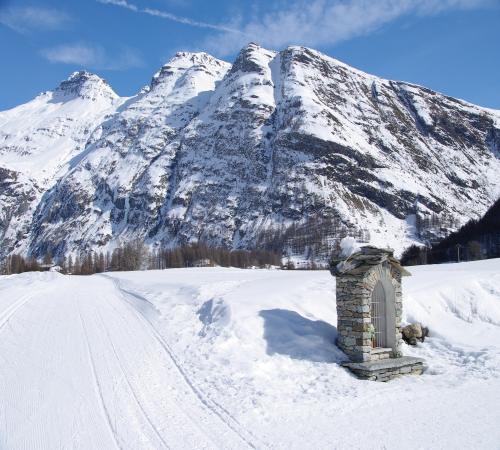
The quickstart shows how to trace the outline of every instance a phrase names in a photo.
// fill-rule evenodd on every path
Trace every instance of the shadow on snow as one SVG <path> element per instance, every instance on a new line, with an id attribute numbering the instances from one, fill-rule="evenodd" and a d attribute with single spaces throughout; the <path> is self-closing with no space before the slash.
<path id="1" fill-rule="evenodd" d="M 345 360 L 345 356 L 335 344 L 337 335 L 337 328 L 323 321 L 316 321 L 308 319 L 293 311 L 281 309 L 274 309 L 270 310 L 261 310 L 258 315 L 264 319 L 264 338 L 267 344 L 267 355 L 277 354 L 286 355 L 294 359 L 315 362 L 339 362 Z"/>

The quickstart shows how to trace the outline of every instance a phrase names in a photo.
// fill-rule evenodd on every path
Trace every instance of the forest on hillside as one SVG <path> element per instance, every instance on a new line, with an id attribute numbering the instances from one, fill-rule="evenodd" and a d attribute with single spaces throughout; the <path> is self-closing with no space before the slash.
<path id="1" fill-rule="evenodd" d="M 404 265 L 411 265 L 432 264 L 456 261 L 469 261 L 500 257 L 500 198 L 491 206 L 481 219 L 477 220 L 471 220 L 459 229 L 440 241 L 429 246 L 420 247 L 415 245 L 408 248 L 403 254 L 401 260 Z"/>

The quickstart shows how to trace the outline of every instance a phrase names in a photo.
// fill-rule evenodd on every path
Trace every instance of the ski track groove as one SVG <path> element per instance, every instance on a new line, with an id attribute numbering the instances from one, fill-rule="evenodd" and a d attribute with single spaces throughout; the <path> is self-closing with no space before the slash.
<path id="1" fill-rule="evenodd" d="M 182 412 L 192 424 L 196 428 L 200 431 L 200 433 L 204 435 L 208 440 L 213 442 L 213 438 L 207 430 L 199 425 L 197 419 L 193 418 L 189 411 L 186 410 L 178 400 L 172 397 L 172 401 L 176 405 L 178 410 L 182 411 Z M 116 313 L 118 315 L 126 322 L 126 320 L 123 315 L 123 311 L 121 311 L 109 302 L 108 304 Z M 173 367 L 175 371 L 177 369 L 174 363 Z M 125 328 L 123 332 L 127 332 L 127 328 Z M 162 348 L 164 350 L 162 346 L 160 345 Z M 155 340 L 156 342 L 156 337 Z"/>
<path id="2" fill-rule="evenodd" d="M 34 297 L 35 294 L 29 293 L 22 296 L 21 298 L 14 302 L 2 311 L 2 314 L 0 314 L 0 330 L 6 325 L 19 309 L 20 309 L 26 304 Z"/>
<path id="3" fill-rule="evenodd" d="M 10 314 L 6 321 L 7 322 L 14 316 L 15 312 L 27 303 L 34 297 L 34 294 L 29 293 L 21 296 L 21 298 L 19 299 L 3 311 L 4 312 L 8 309 L 12 308 L 14 305 L 19 303 L 23 300 L 26 300 Z M 42 341 L 46 338 L 49 327 L 49 320 L 43 320 L 44 325 L 41 333 L 36 337 Z M 6 420 L 3 424 L 4 431 L 3 436 L 4 447 L 0 447 L 2 449 L 8 449 L 7 441 L 9 434 L 7 431 L 7 424 Z M 38 426 L 33 419 L 34 414 L 32 410 L 30 410 L 27 417 L 25 417 L 25 421 L 34 427 Z M 52 311 L 49 309 L 44 311 L 46 319 Z M 51 290 L 50 289 L 46 289 L 37 292 L 41 292 L 45 293 Z M 2 316 L 6 316 L 3 313 Z M 3 323 L 2 326 L 7 323 Z M 5 419 L 5 416 L 2 418 Z"/>
<path id="4" fill-rule="evenodd" d="M 101 324 L 101 328 L 105 333 L 109 342 L 114 355 L 116 359 L 122 375 L 130 391 L 135 402 L 139 408 L 147 422 L 150 426 L 154 433 L 159 439 L 162 443 L 166 449 L 170 449 L 169 445 L 165 441 L 156 427 L 153 423 L 140 402 L 135 391 L 132 386 L 130 381 L 126 374 L 121 361 L 117 353 L 116 348 L 105 325 L 101 314 L 97 308 L 94 308 L 99 318 Z"/>
<path id="5" fill-rule="evenodd" d="M 84 335 L 86 347 L 92 375 L 95 387 L 99 398 L 99 402 L 102 412 L 104 415 L 113 441 L 118 449 L 123 450 L 122 446 L 119 443 L 117 438 L 116 431 L 112 426 L 110 414 L 105 405 L 100 384 L 97 377 L 95 366 L 95 364 L 90 347 L 87 330 L 84 323 L 81 313 L 81 309 L 77 298 L 76 301 L 78 314 Z"/>
<path id="6" fill-rule="evenodd" d="M 119 281 L 107 275 L 100 275 L 111 281 L 129 309 L 143 322 L 165 351 L 167 355 L 172 361 L 180 375 L 181 375 L 185 382 L 198 399 L 209 411 L 217 416 L 225 426 L 232 430 L 243 442 L 251 448 L 258 449 L 243 433 L 248 433 L 252 438 L 256 440 L 255 436 L 247 430 L 238 430 L 238 428 L 243 428 L 235 418 L 222 407 L 210 399 L 206 398 L 190 379 L 182 367 L 170 346 L 163 338 L 153 325 L 150 320 L 136 310 L 127 298 L 127 295 L 134 297 L 141 301 L 149 301 L 138 294 L 134 293 L 122 288 Z M 236 422 L 234 426 L 230 421 Z"/>

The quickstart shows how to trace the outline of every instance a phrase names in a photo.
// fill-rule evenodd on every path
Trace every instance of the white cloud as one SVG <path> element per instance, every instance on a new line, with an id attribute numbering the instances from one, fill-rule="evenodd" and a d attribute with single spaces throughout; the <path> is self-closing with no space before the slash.
<path id="1" fill-rule="evenodd" d="M 489 4 L 490 0 L 325 0 L 295 0 L 286 3 L 284 8 L 253 18 L 245 23 L 240 23 L 240 34 L 221 33 L 207 38 L 205 46 L 208 50 L 220 55 L 226 55 L 236 51 L 251 40 L 273 49 L 279 49 L 291 44 L 297 44 L 315 47 L 315 46 L 332 45 L 359 36 L 368 34 L 399 17 L 412 15 L 419 16 L 433 15 L 450 10 L 477 8 Z"/>
<path id="2" fill-rule="evenodd" d="M 199 21 L 194 20 L 190 18 L 180 16 L 167 12 L 152 8 L 141 8 L 136 5 L 125 0 L 97 0 L 98 3 L 118 6 L 129 10 L 135 12 L 157 17 L 190 26 L 201 28 L 205 28 L 224 32 L 240 34 L 240 30 L 231 28 L 224 25 L 220 25 Z"/>
<path id="3" fill-rule="evenodd" d="M 71 20 L 69 15 L 58 10 L 38 7 L 19 7 L 15 8 L 5 8 L 0 11 L 0 24 L 1 24 L 21 33 L 25 33 L 34 30 L 58 30 L 66 27 Z"/>
<path id="4" fill-rule="evenodd" d="M 135 5 L 131 4 L 124 0 L 97 0 L 98 3 L 111 5 L 118 6 L 128 9 L 135 12 L 139 12 L 139 8 Z"/>
<path id="5" fill-rule="evenodd" d="M 120 53 L 111 57 L 106 52 L 101 46 L 82 43 L 73 43 L 69 44 L 64 44 L 54 47 L 42 50 L 41 53 L 47 60 L 53 63 L 59 63 L 75 65 L 87 68 L 101 69 L 106 70 L 123 70 L 142 66 L 143 62 L 140 56 L 134 51 L 130 49 L 125 49 Z"/>
<path id="6" fill-rule="evenodd" d="M 233 53 L 251 40 L 273 49 L 279 49 L 291 44 L 314 46 L 332 45 L 358 36 L 365 35 L 402 16 L 424 16 L 433 15 L 450 10 L 477 8 L 491 3 L 496 0 L 293 0 L 280 2 L 282 7 L 261 15 L 254 14 L 250 20 L 244 21 L 239 17 L 232 18 L 227 25 L 221 25 L 198 21 L 156 9 L 140 7 L 126 0 L 96 0 L 97 2 L 121 7 L 136 13 L 146 14 L 191 26 L 212 30 L 219 33 L 209 35 L 202 47 L 221 56 Z"/>
<path id="7" fill-rule="evenodd" d="M 82 44 L 65 44 L 43 50 L 42 53 L 50 62 L 57 63 L 73 64 L 85 66 L 92 66 L 98 61 L 102 60 L 103 56 L 101 51 L 99 49 Z"/>

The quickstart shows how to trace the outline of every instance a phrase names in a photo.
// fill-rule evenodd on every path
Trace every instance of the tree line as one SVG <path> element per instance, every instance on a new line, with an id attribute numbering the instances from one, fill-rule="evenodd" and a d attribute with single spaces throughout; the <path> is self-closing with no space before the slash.
<path id="1" fill-rule="evenodd" d="M 215 266 L 245 268 L 258 267 L 281 266 L 281 258 L 279 254 L 266 250 L 230 250 L 222 248 L 212 247 L 202 243 L 193 244 L 171 249 L 161 249 L 150 251 L 142 241 L 136 240 L 129 243 L 123 244 L 116 248 L 111 252 L 86 252 L 74 258 L 71 255 L 67 258 L 53 260 L 50 254 L 46 254 L 40 264 L 35 258 L 26 258 L 19 254 L 10 255 L 4 263 L 1 272 L 5 274 L 10 274 L 49 269 L 51 267 L 57 266 L 60 272 L 79 275 L 86 275 L 111 271 L 127 271 L 209 266 Z"/>
<path id="2" fill-rule="evenodd" d="M 353 236 L 360 242 L 367 242 L 370 238 L 368 231 L 350 224 L 346 224 L 338 217 L 321 217 L 315 216 L 298 223 L 264 230 L 256 236 L 255 249 L 243 250 L 231 250 L 224 248 L 210 246 L 204 243 L 186 245 L 175 248 L 158 248 L 150 250 L 139 240 L 120 245 L 111 252 L 86 252 L 63 259 L 58 258 L 53 262 L 61 267 L 61 272 L 84 275 L 112 271 L 125 271 L 187 267 L 202 265 L 212 265 L 243 268 L 253 267 L 280 266 L 285 269 L 319 269 L 327 267 L 326 262 L 333 256 L 340 254 L 340 240 L 346 236 Z M 43 258 L 43 262 L 37 266 L 38 262 L 32 258 L 27 259 L 20 255 L 14 255 L 0 269 L 0 273 L 16 273 L 32 270 L 44 270 L 52 265 L 52 257 L 48 251 Z M 299 256 L 300 263 L 296 264 L 292 260 L 294 256 Z"/>
<path id="3" fill-rule="evenodd" d="M 22 256 L 17 254 L 13 254 L 8 256 L 5 261 L 1 268 L 1 273 L 9 275 L 11 274 L 20 273 L 31 271 L 38 271 L 42 269 L 38 261 L 34 258 L 25 258 Z"/>
<path id="4" fill-rule="evenodd" d="M 249 268 L 252 267 L 281 266 L 281 256 L 277 253 L 272 251 L 255 249 L 253 250 L 229 250 L 222 248 L 208 246 L 205 244 L 193 244 L 172 249 L 162 249 L 151 253 L 149 257 L 149 268 L 154 269 L 205 266 L 215 265 L 225 267 Z"/>
<path id="5" fill-rule="evenodd" d="M 370 238 L 369 231 L 351 224 L 346 224 L 337 216 L 327 217 L 314 216 L 310 217 L 299 223 L 293 223 L 287 227 L 269 228 L 258 234 L 256 238 L 257 247 L 282 255 L 286 262 L 285 267 L 290 268 L 315 269 L 328 267 L 326 262 L 333 257 L 340 255 L 340 241 L 347 236 L 354 236 L 358 242 L 368 242 Z M 300 256 L 303 261 L 297 268 L 291 260 L 291 256 Z"/>

